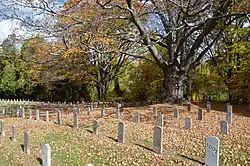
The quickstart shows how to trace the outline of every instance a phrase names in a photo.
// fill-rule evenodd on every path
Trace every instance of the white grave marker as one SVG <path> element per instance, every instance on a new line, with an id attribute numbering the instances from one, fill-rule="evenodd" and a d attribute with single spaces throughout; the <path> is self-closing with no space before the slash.
<path id="1" fill-rule="evenodd" d="M 208 136 L 206 140 L 206 148 L 205 161 L 205 165 L 208 166 L 219 166 L 219 145 L 220 141 L 218 137 L 212 136 Z"/>

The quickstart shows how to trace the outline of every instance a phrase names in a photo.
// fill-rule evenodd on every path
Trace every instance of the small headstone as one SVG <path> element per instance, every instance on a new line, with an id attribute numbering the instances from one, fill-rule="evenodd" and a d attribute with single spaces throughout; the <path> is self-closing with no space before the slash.
<path id="1" fill-rule="evenodd" d="M 60 125 L 62 125 L 62 116 L 61 111 L 58 111 L 57 114 L 57 118 L 59 126 Z"/>
<path id="2" fill-rule="evenodd" d="M 206 140 L 206 148 L 205 161 L 205 165 L 208 166 L 219 166 L 219 145 L 220 141 L 219 138 L 218 138 L 214 136 L 208 136 Z"/>
<path id="3" fill-rule="evenodd" d="M 5 115 L 6 113 L 5 108 L 3 108 L 2 111 L 2 115 Z"/>
<path id="4" fill-rule="evenodd" d="M 188 106 L 188 110 L 190 113 L 191 109 L 191 104 L 189 102 Z"/>
<path id="5" fill-rule="evenodd" d="M 202 120 L 203 118 L 203 110 L 200 108 L 198 111 L 198 120 Z"/>
<path id="6" fill-rule="evenodd" d="M 157 118 L 157 125 L 155 125 L 163 128 L 164 122 L 164 116 L 162 115 L 158 115 Z"/>
<path id="7" fill-rule="evenodd" d="M 21 117 L 22 116 L 23 106 L 20 106 L 19 111 L 19 117 Z"/>
<path id="8" fill-rule="evenodd" d="M 51 148 L 49 144 L 44 144 L 42 148 L 42 166 L 51 166 Z"/>
<path id="9" fill-rule="evenodd" d="M 98 135 L 98 129 L 99 125 L 97 120 L 94 120 L 93 123 L 93 134 Z"/>
<path id="10" fill-rule="evenodd" d="M 121 109 L 122 108 L 122 104 L 121 103 L 117 103 L 117 108 Z"/>
<path id="11" fill-rule="evenodd" d="M 101 108 L 101 117 L 104 117 L 105 115 L 105 108 Z"/>
<path id="12" fill-rule="evenodd" d="M 91 109 L 89 106 L 87 109 L 87 115 L 90 115 Z"/>
<path id="13" fill-rule="evenodd" d="M 118 127 L 118 143 L 124 143 L 125 141 L 125 124 L 123 122 L 119 122 Z"/>
<path id="14" fill-rule="evenodd" d="M 39 120 L 39 110 L 36 110 L 36 120 Z"/>
<path id="15" fill-rule="evenodd" d="M 73 114 L 74 118 L 74 128 L 77 129 L 78 129 L 79 125 L 78 127 L 78 116 L 79 114 L 77 110 L 74 110 L 74 116 Z"/>
<path id="16" fill-rule="evenodd" d="M 223 120 L 221 121 L 220 122 L 220 133 L 223 134 L 228 134 L 228 122 L 224 120 Z"/>
<path id="17" fill-rule="evenodd" d="M 4 121 L 2 120 L 0 120 L 0 128 L 1 136 L 5 136 L 4 127 Z"/>
<path id="18" fill-rule="evenodd" d="M 191 130 L 192 126 L 192 119 L 190 117 L 186 117 L 185 120 L 185 129 L 190 130 Z"/>
<path id="19" fill-rule="evenodd" d="M 70 111 L 70 106 L 68 106 L 67 108 L 67 112 L 69 115 Z"/>
<path id="20" fill-rule="evenodd" d="M 83 166 L 95 166 L 92 164 L 86 164 Z"/>
<path id="21" fill-rule="evenodd" d="M 174 117 L 177 119 L 179 119 L 179 112 L 177 108 L 174 108 L 174 112 L 173 110 L 174 114 Z"/>
<path id="22" fill-rule="evenodd" d="M 162 154 L 163 152 L 163 132 L 162 127 L 158 126 L 154 128 L 154 132 L 153 143 L 153 148 L 154 152 L 159 153 L 157 154 Z"/>
<path id="23" fill-rule="evenodd" d="M 22 118 L 25 119 L 25 110 L 26 109 L 22 108 Z"/>
<path id="24" fill-rule="evenodd" d="M 136 124 L 137 126 L 140 122 L 140 113 L 138 112 L 136 112 L 136 120 L 135 118 L 136 122 Z"/>
<path id="25" fill-rule="evenodd" d="M 32 118 L 32 110 L 29 110 L 29 120 L 33 119 Z"/>
<path id="26" fill-rule="evenodd" d="M 233 110 L 232 105 L 228 105 L 227 108 L 226 117 L 226 121 L 230 124 L 232 124 L 232 118 Z"/>
<path id="27" fill-rule="evenodd" d="M 120 108 L 118 108 L 120 107 L 116 108 L 116 118 L 119 119 L 120 119 Z"/>
<path id="28" fill-rule="evenodd" d="M 11 132 L 11 138 L 13 142 L 16 142 L 16 126 L 14 125 L 12 125 Z"/>
<path id="29" fill-rule="evenodd" d="M 90 111 L 93 111 L 94 104 L 91 102 L 90 105 Z"/>
<path id="30" fill-rule="evenodd" d="M 20 111 L 20 110 L 21 109 L 17 108 L 16 116 L 19 117 Z M 12 114 L 12 108 L 10 108 L 11 110 L 11 116 Z"/>
<path id="31" fill-rule="evenodd" d="M 206 107 L 207 112 L 211 112 L 211 105 L 210 101 L 208 101 Z"/>
<path id="32" fill-rule="evenodd" d="M 45 121 L 49 121 L 49 111 L 45 111 Z"/>
<path id="33" fill-rule="evenodd" d="M 157 117 L 157 111 L 155 106 L 153 106 L 153 117 Z"/>
<path id="34" fill-rule="evenodd" d="M 24 153 L 28 154 L 29 156 L 30 152 L 30 138 L 27 132 L 24 132 Z"/>

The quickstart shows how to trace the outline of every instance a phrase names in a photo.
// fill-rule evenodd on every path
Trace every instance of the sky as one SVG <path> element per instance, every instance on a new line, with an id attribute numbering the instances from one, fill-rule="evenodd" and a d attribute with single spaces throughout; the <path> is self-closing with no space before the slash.
<path id="1" fill-rule="evenodd" d="M 19 32 L 20 35 L 25 34 L 24 30 L 22 28 L 22 30 L 20 29 L 18 24 L 20 23 L 16 20 L 3 20 L 0 16 L 0 45 L 4 39 L 8 37 L 8 35 L 10 35 L 13 31 L 13 29 L 16 29 L 16 32 Z M 57 0 L 57 4 L 55 5 L 61 5 L 68 0 Z"/>
<path id="2" fill-rule="evenodd" d="M 20 29 L 18 25 L 18 21 L 14 20 L 3 20 L 1 21 L 0 22 L 0 43 L 12 33 L 14 29 Z M 21 34 L 25 32 L 23 32 L 19 31 Z"/>

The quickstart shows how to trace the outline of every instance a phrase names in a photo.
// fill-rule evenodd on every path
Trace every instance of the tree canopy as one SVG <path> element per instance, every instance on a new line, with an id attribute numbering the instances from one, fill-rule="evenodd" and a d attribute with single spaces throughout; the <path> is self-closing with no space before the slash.
<path id="1" fill-rule="evenodd" d="M 1 69 L 0 87 L 2 96 L 37 98 L 45 100 L 65 100 L 69 101 L 84 100 L 150 100 L 173 101 L 183 101 L 187 95 L 191 98 L 195 96 L 219 100 L 226 98 L 231 101 L 240 102 L 249 102 L 249 39 L 250 35 L 249 26 L 249 1 L 245 0 L 241 1 L 222 0 L 216 1 L 205 1 L 191 0 L 185 1 L 171 0 L 163 1 L 157 0 L 137 1 L 85 0 L 68 0 L 63 3 L 53 0 L 24 1 L 14 0 L 0 1 L 2 6 L 0 14 L 3 18 L 19 20 L 31 36 L 20 42 L 15 33 L 4 40 L 1 46 Z"/>

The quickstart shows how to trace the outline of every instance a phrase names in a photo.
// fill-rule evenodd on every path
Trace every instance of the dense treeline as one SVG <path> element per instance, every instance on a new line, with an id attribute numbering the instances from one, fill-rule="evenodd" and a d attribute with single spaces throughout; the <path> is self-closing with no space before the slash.
<path id="1" fill-rule="evenodd" d="M 116 1 L 104 3 L 91 1 L 78 1 L 70 0 L 65 2 L 60 12 L 53 12 L 53 6 L 47 5 L 46 13 L 52 13 L 53 19 L 49 15 L 39 28 L 46 28 L 46 32 L 36 33 L 32 37 L 20 42 L 14 33 L 4 40 L 1 45 L 0 98 L 27 98 L 37 100 L 72 101 L 110 100 L 139 101 L 153 100 L 158 101 L 173 101 L 184 97 L 190 100 L 201 100 L 228 101 L 236 103 L 246 103 L 250 101 L 250 36 L 249 19 L 245 16 L 249 14 L 247 1 L 235 2 L 228 1 L 199 3 L 190 1 L 189 8 L 185 8 L 185 4 L 178 5 L 170 1 L 165 3 L 164 7 L 159 3 L 143 3 L 139 1 L 127 1 L 123 3 Z M 31 0 L 18 5 L 28 6 L 35 9 L 33 15 L 38 10 L 43 11 L 44 5 L 37 7 Z M 29 23 L 36 28 L 35 22 L 30 22 L 36 17 L 29 17 Z M 27 17 L 17 19 L 27 24 Z M 46 35 L 48 33 L 54 35 L 48 39 Z M 160 13 L 165 13 L 167 17 L 173 19 L 167 19 Z M 170 8 L 172 13 L 165 9 Z M 19 15 L 6 16 L 7 18 Z M 9 8 L 8 14 L 13 9 Z M 178 18 L 174 15 L 178 13 Z M 53 21 L 56 17 L 57 21 Z"/>

